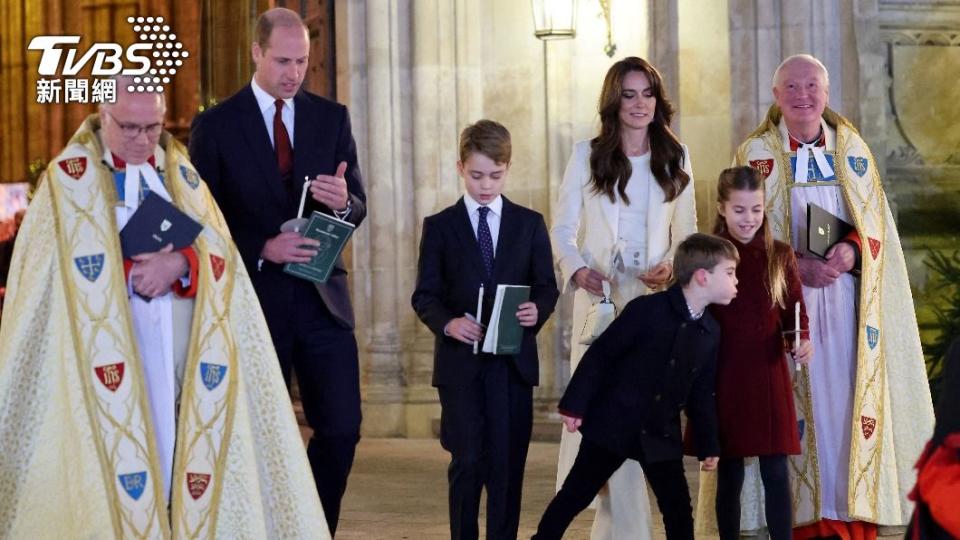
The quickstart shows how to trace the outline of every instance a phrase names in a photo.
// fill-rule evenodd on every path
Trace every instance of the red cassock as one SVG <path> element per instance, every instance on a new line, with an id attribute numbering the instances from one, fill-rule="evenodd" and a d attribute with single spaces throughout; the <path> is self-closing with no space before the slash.
<path id="1" fill-rule="evenodd" d="M 773 307 L 767 284 L 767 257 L 762 234 L 758 233 L 750 243 L 742 244 L 726 234 L 720 235 L 732 240 L 742 258 L 735 272 L 739 281 L 737 297 L 727 306 L 714 305 L 709 308 L 721 326 L 721 341 L 718 358 L 716 384 L 718 422 L 722 457 L 743 457 L 782 454 L 800 454 L 799 431 L 794 405 L 792 373 L 785 357 L 785 351 L 792 346 L 792 336 L 785 342 L 782 332 L 795 328 L 795 302 L 801 302 L 801 328 L 806 339 L 808 326 L 796 259 L 790 246 L 776 241 L 774 249 L 788 254 L 788 266 L 786 270 L 787 290 L 785 308 Z"/>

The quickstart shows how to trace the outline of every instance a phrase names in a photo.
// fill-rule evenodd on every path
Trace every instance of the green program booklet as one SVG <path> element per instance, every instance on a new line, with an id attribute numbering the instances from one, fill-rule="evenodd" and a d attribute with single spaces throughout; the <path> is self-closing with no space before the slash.
<path id="1" fill-rule="evenodd" d="M 311 216 L 303 234 L 306 237 L 318 240 L 317 253 L 309 263 L 288 263 L 283 267 L 284 272 L 309 281 L 323 283 L 329 278 L 336 262 L 355 228 L 353 224 L 326 214 L 314 211 Z"/>
<path id="2" fill-rule="evenodd" d="M 503 355 L 519 354 L 521 348 L 524 332 L 516 315 L 519 305 L 529 300 L 530 292 L 530 286 L 512 285 L 498 285 L 490 321 L 481 351 L 494 354 Z"/>

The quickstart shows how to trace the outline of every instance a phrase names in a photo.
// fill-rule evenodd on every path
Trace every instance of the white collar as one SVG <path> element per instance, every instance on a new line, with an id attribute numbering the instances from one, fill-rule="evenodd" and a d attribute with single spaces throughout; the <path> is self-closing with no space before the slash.
<path id="1" fill-rule="evenodd" d="M 836 147 L 836 134 L 834 130 L 830 128 L 829 124 L 821 117 L 820 121 L 821 125 L 821 129 L 825 140 L 825 144 L 823 148 L 826 152 L 834 151 Z M 778 126 L 781 136 L 782 147 L 789 152 L 790 144 L 790 136 L 785 122 L 782 118 Z"/>
<path id="2" fill-rule="evenodd" d="M 251 86 L 259 107 L 261 113 L 265 113 L 268 108 L 274 106 L 276 99 L 259 86 L 254 77 L 251 80 Z M 293 98 L 288 98 L 283 100 L 285 104 L 292 112 L 294 109 L 294 102 Z"/>
<path id="3" fill-rule="evenodd" d="M 468 215 L 473 215 L 474 212 L 478 211 L 479 207 L 483 206 L 472 198 L 469 194 L 465 193 L 464 196 L 464 203 L 467 209 Z M 486 206 L 490 209 L 492 213 L 498 216 L 498 217 L 502 215 L 503 201 L 502 195 L 498 195 L 493 201 Z"/>
<path id="4" fill-rule="evenodd" d="M 171 197 L 166 189 L 155 168 L 146 161 L 137 165 L 126 163 L 124 186 L 124 206 L 132 210 L 139 208 L 140 178 L 142 177 L 151 191 L 156 193 L 168 201 L 171 201 Z M 154 161 L 159 164 L 164 163 L 165 152 L 158 144 L 154 150 Z M 113 168 L 113 154 L 104 144 L 104 162 L 108 164 L 111 169 Z"/>
<path id="5" fill-rule="evenodd" d="M 794 172 L 794 183 L 805 183 L 808 179 L 808 169 L 807 165 L 810 155 L 812 154 L 821 173 L 826 178 L 834 177 L 835 173 L 826 158 L 824 151 L 835 149 L 835 143 L 831 132 L 822 116 L 820 120 L 821 128 L 824 137 L 825 147 L 819 147 L 813 145 L 816 143 L 804 143 L 796 150 L 796 166 Z M 789 149 L 790 137 L 785 120 L 781 120 L 779 128 L 781 132 L 782 142 L 785 148 Z"/>

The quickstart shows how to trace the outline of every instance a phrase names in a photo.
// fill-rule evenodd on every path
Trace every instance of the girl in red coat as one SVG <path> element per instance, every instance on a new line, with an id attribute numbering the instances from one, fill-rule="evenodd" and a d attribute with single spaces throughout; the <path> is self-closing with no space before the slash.
<path id="1" fill-rule="evenodd" d="M 736 167 L 722 171 L 718 183 L 718 219 L 713 233 L 731 240 L 739 251 L 741 262 L 736 271 L 739 282 L 738 295 L 728 306 L 712 306 L 712 312 L 721 327 L 721 339 L 717 364 L 716 393 L 721 452 L 718 470 L 716 509 L 719 533 L 722 540 L 739 538 L 740 529 L 740 497 L 744 476 L 744 457 L 758 456 L 765 497 L 765 514 L 771 539 L 791 539 L 792 507 L 786 456 L 800 453 L 799 431 L 794 406 L 791 375 L 784 355 L 791 345 L 796 362 L 807 364 L 813 355 L 810 339 L 802 339 L 794 346 L 794 337 L 785 338 L 784 331 L 795 327 L 795 303 L 801 303 L 801 338 L 807 338 L 807 323 L 796 260 L 792 248 L 787 244 L 774 240 L 764 213 L 765 195 L 762 175 L 751 167 Z"/>

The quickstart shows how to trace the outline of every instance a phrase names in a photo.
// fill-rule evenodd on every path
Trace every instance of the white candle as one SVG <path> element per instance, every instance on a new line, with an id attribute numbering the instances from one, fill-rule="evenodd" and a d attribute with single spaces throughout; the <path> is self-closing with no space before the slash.
<path id="1" fill-rule="evenodd" d="M 796 370 L 800 371 L 802 365 L 798 362 L 796 357 L 799 347 L 798 347 L 801 335 L 800 310 L 800 303 L 799 301 L 795 303 L 795 321 L 794 344 L 793 350 Z"/>
<path id="2" fill-rule="evenodd" d="M 479 288 L 477 301 L 476 316 L 476 320 L 477 324 L 481 324 L 481 314 L 482 310 L 484 287 L 482 283 Z M 473 353 L 474 355 L 478 354 L 479 340 L 475 340 L 473 344 Z"/>
<path id="3" fill-rule="evenodd" d="M 301 218 L 303 213 L 307 191 L 310 184 L 310 179 L 306 175 L 303 185 L 302 192 L 297 215 L 297 218 Z"/>

